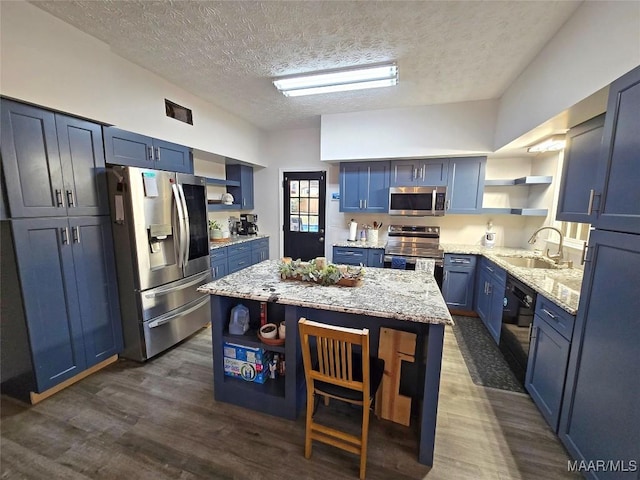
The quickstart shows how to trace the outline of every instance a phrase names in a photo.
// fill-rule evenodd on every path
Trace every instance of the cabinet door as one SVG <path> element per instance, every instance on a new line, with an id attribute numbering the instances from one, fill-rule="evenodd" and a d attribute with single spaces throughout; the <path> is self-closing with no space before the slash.
<path id="1" fill-rule="evenodd" d="M 339 264 L 356 265 L 366 265 L 368 260 L 368 249 L 364 248 L 359 248 L 333 247 L 333 263 Z"/>
<path id="2" fill-rule="evenodd" d="M 611 84 L 603 135 L 603 152 L 598 175 L 598 190 L 601 194 L 597 217 L 593 224 L 595 228 L 640 234 L 640 170 L 638 166 L 638 152 L 640 152 L 640 94 L 640 66 L 633 70 Z"/>
<path id="3" fill-rule="evenodd" d="M 486 157 L 470 157 L 468 158 L 455 158 L 449 159 L 449 165 L 447 189 L 446 214 L 476 214 L 481 213 L 484 189 Z"/>
<path id="4" fill-rule="evenodd" d="M 504 295 L 505 289 L 505 284 L 500 282 L 495 277 L 489 276 L 489 311 L 490 309 L 489 317 L 486 323 L 487 328 L 497 344 L 499 344 L 501 331 Z"/>
<path id="5" fill-rule="evenodd" d="M 86 362 L 89 367 L 123 351 L 123 341 L 111 228 L 110 217 L 106 216 L 97 217 L 69 217 L 70 237 L 77 282 L 78 298 L 86 356 Z"/>
<path id="6" fill-rule="evenodd" d="M 596 186 L 598 166 L 601 160 L 602 146 L 602 138 L 605 115 L 603 114 L 571 129 L 567 134 L 567 144 L 565 149 L 556 220 L 584 223 L 593 223 L 595 215 L 589 212 L 589 206 L 593 201 Z"/>
<path id="7" fill-rule="evenodd" d="M 228 257 L 228 273 L 230 274 L 236 272 L 245 268 L 251 265 L 252 261 L 251 253 L 250 251 L 243 254 L 231 256 Z"/>
<path id="8" fill-rule="evenodd" d="M 468 267 L 454 266 L 447 266 L 444 268 L 443 281 L 443 289 L 442 287 L 443 296 L 448 307 L 460 310 L 467 310 L 469 311 L 473 309 L 474 287 L 474 269 Z"/>
<path id="9" fill-rule="evenodd" d="M 526 373 L 525 387 L 545 419 L 552 429 L 557 432 L 561 404 L 565 381 L 566 369 L 569 353 L 570 343 L 539 315 L 535 315 L 532 328 L 530 348 Z"/>
<path id="10" fill-rule="evenodd" d="M 414 186 L 417 184 L 419 176 L 419 167 L 416 161 L 406 160 L 399 160 L 390 162 L 390 186 L 394 187 L 409 186 Z"/>
<path id="11" fill-rule="evenodd" d="M 153 140 L 155 164 L 155 168 L 162 170 L 193 174 L 194 172 L 193 160 L 191 150 L 189 147 L 160 140 L 156 139 Z"/>
<path id="12" fill-rule="evenodd" d="M 77 216 L 86 215 L 109 215 L 105 162 L 102 129 L 101 125 L 62 115 L 55 115 L 58 142 L 64 182 L 64 199 L 68 208 L 68 214 Z"/>
<path id="13" fill-rule="evenodd" d="M 153 139 L 142 135 L 112 127 L 105 127 L 103 130 L 106 163 L 113 164 L 154 169 L 156 168 L 154 160 Z"/>
<path id="14" fill-rule="evenodd" d="M 573 458 L 587 461 L 601 459 L 627 460 L 640 458 L 640 409 L 637 404 L 640 397 L 640 319 L 640 296 L 638 292 L 638 273 L 640 269 L 640 243 L 637 235 L 596 230 L 591 233 L 589 249 L 572 343 L 560 421 L 559 436 Z M 614 479 L 637 479 L 637 472 L 601 472 L 600 478 Z"/>
<path id="15" fill-rule="evenodd" d="M 84 370 L 86 365 L 83 337 L 69 225 L 66 218 L 12 220 L 13 235 L 27 321 L 32 356 L 38 392 L 46 390 Z"/>
<path id="16" fill-rule="evenodd" d="M 485 325 L 487 327 L 491 312 L 491 304 L 490 302 L 491 298 L 489 292 L 489 274 L 484 270 L 479 270 L 476 286 L 475 299 L 476 311 Z"/>
<path id="17" fill-rule="evenodd" d="M 367 258 L 367 266 L 381 268 L 384 266 L 384 249 L 368 249 Z"/>
<path id="18" fill-rule="evenodd" d="M 386 213 L 389 209 L 389 174 L 390 162 L 371 162 L 361 171 L 361 175 L 365 175 L 364 183 L 366 187 L 364 198 L 365 202 L 363 211 L 374 213 Z"/>
<path id="19" fill-rule="evenodd" d="M 252 210 L 254 206 L 253 179 L 253 168 L 245 165 L 226 165 L 226 179 L 241 183 L 239 186 L 228 186 L 227 191 L 233 195 L 235 204 L 239 204 L 241 210 Z"/>
<path id="20" fill-rule="evenodd" d="M 419 167 L 419 177 L 416 184 L 423 186 L 446 186 L 448 181 L 449 163 L 449 159 L 431 159 L 422 161 Z"/>
<path id="21" fill-rule="evenodd" d="M 340 212 L 359 212 L 363 206 L 361 192 L 361 177 L 360 172 L 361 168 L 361 164 L 357 163 L 340 163 Z"/>
<path id="22" fill-rule="evenodd" d="M 27 217 L 62 216 L 67 214 L 66 204 L 63 195 L 64 186 L 55 123 L 55 115 L 51 112 L 16 102 L 2 99 L 0 103 L 1 107 L 1 152 L 9 209 L 9 216 L 14 218 Z"/>
<path id="23" fill-rule="evenodd" d="M 215 280 L 221 278 L 228 274 L 228 265 L 226 257 L 224 260 L 219 260 L 211 263 L 212 279 Z"/>

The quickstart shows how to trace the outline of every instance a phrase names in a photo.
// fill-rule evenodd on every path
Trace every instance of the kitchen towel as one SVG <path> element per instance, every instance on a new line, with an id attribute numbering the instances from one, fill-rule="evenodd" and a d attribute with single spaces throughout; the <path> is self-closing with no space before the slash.
<path id="1" fill-rule="evenodd" d="M 391 268 L 396 269 L 406 269 L 406 259 L 402 257 L 392 257 L 391 262 Z"/>

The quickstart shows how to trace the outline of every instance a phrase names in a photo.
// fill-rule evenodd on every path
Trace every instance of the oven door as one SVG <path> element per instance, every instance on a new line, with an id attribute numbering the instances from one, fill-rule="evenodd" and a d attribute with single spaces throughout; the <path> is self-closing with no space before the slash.
<path id="1" fill-rule="evenodd" d="M 416 216 L 444 216 L 446 192 L 446 187 L 440 187 L 394 187 L 390 188 L 389 215 Z"/>

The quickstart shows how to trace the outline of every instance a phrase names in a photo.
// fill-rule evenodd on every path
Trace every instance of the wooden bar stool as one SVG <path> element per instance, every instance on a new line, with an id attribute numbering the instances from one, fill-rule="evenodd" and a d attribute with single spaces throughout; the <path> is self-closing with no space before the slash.
<path id="1" fill-rule="evenodd" d="M 371 403 L 380 384 L 384 370 L 384 361 L 369 356 L 369 329 L 356 329 L 333 326 L 316 322 L 301 318 L 298 323 L 301 341 L 307 393 L 305 448 L 305 458 L 311 458 L 313 439 L 339 448 L 360 455 L 360 479 L 365 479 L 368 431 Z M 362 406 L 362 417 L 361 436 L 359 437 L 315 422 L 313 417 L 316 393 L 326 399 L 333 398 L 353 404 Z M 315 350 L 318 358 L 312 359 L 312 343 L 311 338 L 315 338 Z"/>

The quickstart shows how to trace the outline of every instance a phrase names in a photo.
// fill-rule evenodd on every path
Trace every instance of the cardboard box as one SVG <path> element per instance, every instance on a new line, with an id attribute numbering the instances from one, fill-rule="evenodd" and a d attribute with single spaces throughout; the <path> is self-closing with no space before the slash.
<path id="1" fill-rule="evenodd" d="M 263 384 L 269 377 L 269 371 L 268 362 L 264 364 L 260 363 L 254 363 L 236 359 L 224 357 L 224 375 L 242 379 L 242 380 Z"/>
<path id="2" fill-rule="evenodd" d="M 251 347 L 225 342 L 223 350 L 223 356 L 229 358 L 257 364 L 267 364 L 271 356 L 271 352 L 268 352 L 261 348 L 257 347 Z"/>

